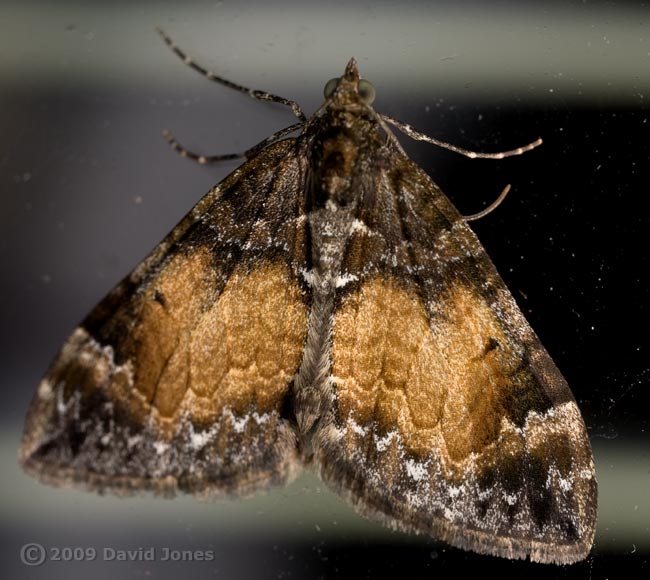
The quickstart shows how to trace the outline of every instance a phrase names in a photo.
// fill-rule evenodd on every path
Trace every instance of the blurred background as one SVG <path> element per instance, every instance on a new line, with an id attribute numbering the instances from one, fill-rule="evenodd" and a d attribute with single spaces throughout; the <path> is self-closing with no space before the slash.
<path id="1" fill-rule="evenodd" d="M 0 330 L 0 464 L 0 568 L 5 578 L 176 578 L 180 575 L 230 578 L 335 578 L 357 574 L 363 576 L 445 577 L 475 570 L 508 577 L 593 578 L 639 577 L 647 569 L 650 550 L 650 446 L 648 401 L 650 338 L 647 203 L 650 179 L 650 8 L 643 2 L 441 2 L 376 0 L 372 2 L 257 1 L 0 2 Z M 570 384 L 585 417 L 594 448 L 600 491 L 599 522 L 594 551 L 587 561 L 570 567 L 550 567 L 473 555 L 427 539 L 391 532 L 364 520 L 308 473 L 290 486 L 250 500 L 204 504 L 187 497 L 172 500 L 102 497 L 44 486 L 22 474 L 16 460 L 24 414 L 40 377 L 73 327 L 112 286 L 128 273 L 212 185 L 236 168 L 234 161 L 206 168 L 174 155 L 160 135 L 165 127 L 190 148 L 208 154 L 242 151 L 296 120 L 283 107 L 257 102 L 209 82 L 181 63 L 155 35 L 154 26 L 162 26 L 193 58 L 229 79 L 299 101 L 308 115 L 320 104 L 325 81 L 341 74 L 351 55 L 377 90 L 376 108 L 456 146 L 485 151 L 507 150 L 543 136 L 544 146 L 528 154 L 503 161 L 470 160 L 432 146 L 400 137 L 410 156 L 430 174 L 465 215 L 489 205 L 508 182 L 514 189 L 498 210 L 472 225 L 530 322 Z M 31 541 L 52 548 L 162 549 L 212 551 L 210 562 L 117 561 L 47 562 L 35 568 L 20 563 L 20 547 Z"/>

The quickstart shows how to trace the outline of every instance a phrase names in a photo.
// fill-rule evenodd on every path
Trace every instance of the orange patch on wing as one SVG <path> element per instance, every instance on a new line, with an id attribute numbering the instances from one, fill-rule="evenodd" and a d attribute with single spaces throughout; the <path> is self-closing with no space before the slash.
<path id="1" fill-rule="evenodd" d="M 453 288 L 436 308 L 437 316 L 432 325 L 419 295 L 394 281 L 376 278 L 363 285 L 358 292 L 347 297 L 335 316 L 332 351 L 333 374 L 336 378 L 340 414 L 344 418 L 350 416 L 360 425 L 375 421 L 381 433 L 397 429 L 409 452 L 425 456 L 442 436 L 450 459 L 458 461 L 494 442 L 499 437 L 504 400 L 507 395 L 509 378 L 516 370 L 520 359 L 512 350 L 497 317 L 482 297 L 459 285 Z"/>
<path id="2" fill-rule="evenodd" d="M 302 300 L 299 287 L 286 265 L 279 263 L 267 263 L 250 272 L 234 271 L 217 299 L 210 252 L 199 248 L 194 254 L 173 259 L 149 287 L 143 298 L 141 316 L 134 333 L 134 389 L 127 392 L 118 387 L 115 395 L 137 419 L 143 420 L 153 407 L 161 426 L 170 435 L 181 414 L 186 414 L 194 424 L 209 425 L 228 407 L 235 413 L 244 413 L 253 403 L 259 415 L 279 408 L 299 365 L 305 341 L 308 311 Z"/>

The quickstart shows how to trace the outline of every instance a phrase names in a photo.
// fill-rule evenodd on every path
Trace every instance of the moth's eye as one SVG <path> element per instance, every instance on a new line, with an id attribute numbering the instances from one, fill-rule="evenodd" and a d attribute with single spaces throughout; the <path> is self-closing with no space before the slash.
<path id="1" fill-rule="evenodd" d="M 375 99 L 376 93 L 374 86 L 368 81 L 364 79 L 360 79 L 358 87 L 358 91 L 359 95 L 364 102 L 369 105 L 372 104 Z"/>
<path id="2" fill-rule="evenodd" d="M 324 88 L 324 94 L 325 98 L 327 98 L 331 97 L 335 90 L 339 82 L 340 78 L 338 76 L 337 78 L 333 78 L 329 80 L 326 84 Z"/>

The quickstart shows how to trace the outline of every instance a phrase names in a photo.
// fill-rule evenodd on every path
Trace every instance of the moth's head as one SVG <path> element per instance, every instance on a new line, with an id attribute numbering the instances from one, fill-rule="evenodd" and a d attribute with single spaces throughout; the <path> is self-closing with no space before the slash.
<path id="1" fill-rule="evenodd" d="M 364 79 L 360 79 L 356 61 L 354 58 L 351 58 L 347 65 L 343 76 L 330 79 L 326 84 L 324 88 L 324 95 L 327 100 L 336 102 L 337 104 L 346 105 L 360 102 L 366 105 L 371 105 L 375 98 L 375 88 L 370 82 Z"/>

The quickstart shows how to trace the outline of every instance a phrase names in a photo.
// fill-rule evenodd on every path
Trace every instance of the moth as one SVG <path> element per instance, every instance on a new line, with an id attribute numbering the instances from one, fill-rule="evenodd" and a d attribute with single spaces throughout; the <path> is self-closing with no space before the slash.
<path id="1" fill-rule="evenodd" d="M 261 100 L 287 104 L 300 120 L 243 154 L 249 159 L 209 192 L 139 266 L 97 305 L 68 338 L 40 384 L 27 415 L 20 456 L 24 470 L 48 483 L 121 493 L 145 490 L 168 496 L 182 491 L 204 497 L 243 496 L 291 480 L 303 466 L 312 466 L 332 489 L 346 497 L 358 512 L 396 529 L 426 534 L 460 548 L 503 557 L 562 564 L 586 558 L 595 530 L 597 483 L 586 427 L 568 385 L 528 324 L 469 225 L 426 173 L 407 158 L 388 123 L 417 139 L 438 142 L 373 109 L 374 88 L 360 77 L 353 58 L 342 76 L 327 83 L 324 104 L 308 119 L 295 102 L 234 84 L 195 64 L 160 30 L 165 41 L 188 64 L 210 79 Z M 203 163 L 237 156 L 203 157 L 189 152 L 168 135 L 173 148 Z M 540 142 L 501 154 L 474 154 L 448 146 L 469 156 L 504 157 L 531 149 Z"/>

